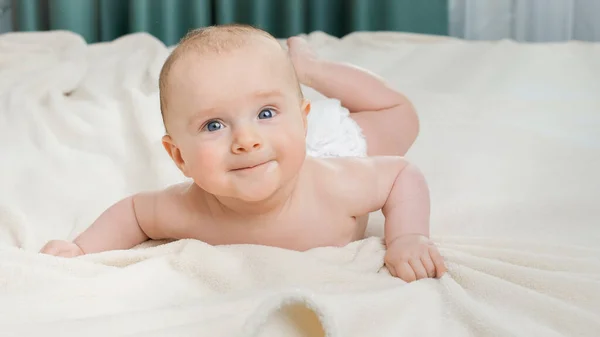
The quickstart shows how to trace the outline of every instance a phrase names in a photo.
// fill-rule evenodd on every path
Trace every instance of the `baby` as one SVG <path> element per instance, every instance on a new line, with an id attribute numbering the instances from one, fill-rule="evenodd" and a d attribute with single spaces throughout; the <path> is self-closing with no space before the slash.
<path id="1" fill-rule="evenodd" d="M 301 251 L 324 246 L 342 246 L 363 238 L 369 213 L 380 209 L 385 217 L 385 263 L 391 274 L 408 282 L 429 277 L 440 277 L 446 270 L 445 263 L 434 244 L 429 239 L 429 193 L 425 180 L 419 170 L 402 157 L 416 137 L 418 126 L 416 114 L 407 99 L 373 75 L 354 67 L 318 59 L 302 38 L 288 38 L 288 52 L 269 34 L 253 27 L 241 25 L 225 25 L 199 29 L 189 33 L 166 60 L 160 75 L 161 108 L 166 131 L 162 144 L 175 164 L 191 182 L 174 185 L 163 190 L 138 193 L 119 201 L 110 207 L 85 231 L 72 242 L 51 240 L 41 249 L 42 253 L 68 257 L 111 250 L 129 249 L 147 240 L 192 238 L 214 245 L 235 244 L 259 244 Z M 303 96 L 299 82 L 311 87 L 327 96 L 339 99 L 363 131 L 368 147 L 368 157 L 315 158 L 306 155 L 307 116 L 312 105 Z"/>

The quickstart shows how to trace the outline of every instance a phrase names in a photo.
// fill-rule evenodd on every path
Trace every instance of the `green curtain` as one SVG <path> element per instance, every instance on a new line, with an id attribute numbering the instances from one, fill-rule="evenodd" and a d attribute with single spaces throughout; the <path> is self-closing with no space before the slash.
<path id="1" fill-rule="evenodd" d="M 174 45 L 190 29 L 209 25 L 235 22 L 251 24 L 266 30 L 277 37 L 284 38 L 293 35 L 318 30 L 340 37 L 353 31 L 400 31 L 443 35 L 447 35 L 448 19 L 448 0 L 19 0 L 14 2 L 14 29 L 18 31 L 67 30 L 79 33 L 89 42 L 109 41 L 128 33 L 137 32 L 147 32 L 155 36 L 168 45 Z"/>

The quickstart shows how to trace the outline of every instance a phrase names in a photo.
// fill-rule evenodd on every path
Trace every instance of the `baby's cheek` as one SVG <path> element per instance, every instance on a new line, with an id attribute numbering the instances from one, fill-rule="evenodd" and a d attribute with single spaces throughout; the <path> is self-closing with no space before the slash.
<path id="1" fill-rule="evenodd" d="M 213 147 L 213 148 L 209 147 L 197 150 L 192 169 L 193 173 L 193 178 L 199 186 L 210 193 L 219 195 L 226 194 L 228 184 L 226 163 L 226 159 L 224 153 Z"/>
<path id="2" fill-rule="evenodd" d="M 285 163 L 294 169 L 301 165 L 305 157 L 306 151 L 306 145 L 304 137 L 302 133 L 292 132 L 288 132 L 285 136 L 278 139 L 275 143 L 277 147 L 277 151 L 280 158 L 285 158 Z"/>
<path id="3" fill-rule="evenodd" d="M 195 152 L 194 165 L 197 169 L 204 171 L 208 171 L 206 173 L 212 172 L 217 170 L 223 166 L 223 161 L 224 159 L 222 153 L 218 150 L 216 146 L 205 146 L 201 147 L 198 147 Z"/>

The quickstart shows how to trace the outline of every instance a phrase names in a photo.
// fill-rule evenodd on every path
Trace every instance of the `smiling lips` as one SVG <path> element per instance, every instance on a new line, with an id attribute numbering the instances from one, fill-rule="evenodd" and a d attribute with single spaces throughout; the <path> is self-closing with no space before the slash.
<path id="1" fill-rule="evenodd" d="M 234 171 L 245 171 L 260 167 L 270 162 L 270 160 L 264 162 L 262 162 L 258 164 L 249 166 L 242 167 L 235 169 L 231 170 Z"/>

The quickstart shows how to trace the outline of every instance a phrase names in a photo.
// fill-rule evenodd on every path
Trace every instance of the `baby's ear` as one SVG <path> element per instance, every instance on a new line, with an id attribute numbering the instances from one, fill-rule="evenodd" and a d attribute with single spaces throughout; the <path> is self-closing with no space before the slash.
<path id="1" fill-rule="evenodd" d="M 310 100 L 306 99 L 303 99 L 303 102 L 301 107 L 303 123 L 304 124 L 305 132 L 307 129 L 307 117 L 310 112 L 311 108 L 311 105 Z"/>
<path id="2" fill-rule="evenodd" d="M 185 162 L 181 155 L 181 151 L 174 142 L 170 135 L 166 135 L 162 137 L 162 142 L 163 146 L 171 158 L 184 175 L 189 178 L 191 176 L 187 175 Z"/>

